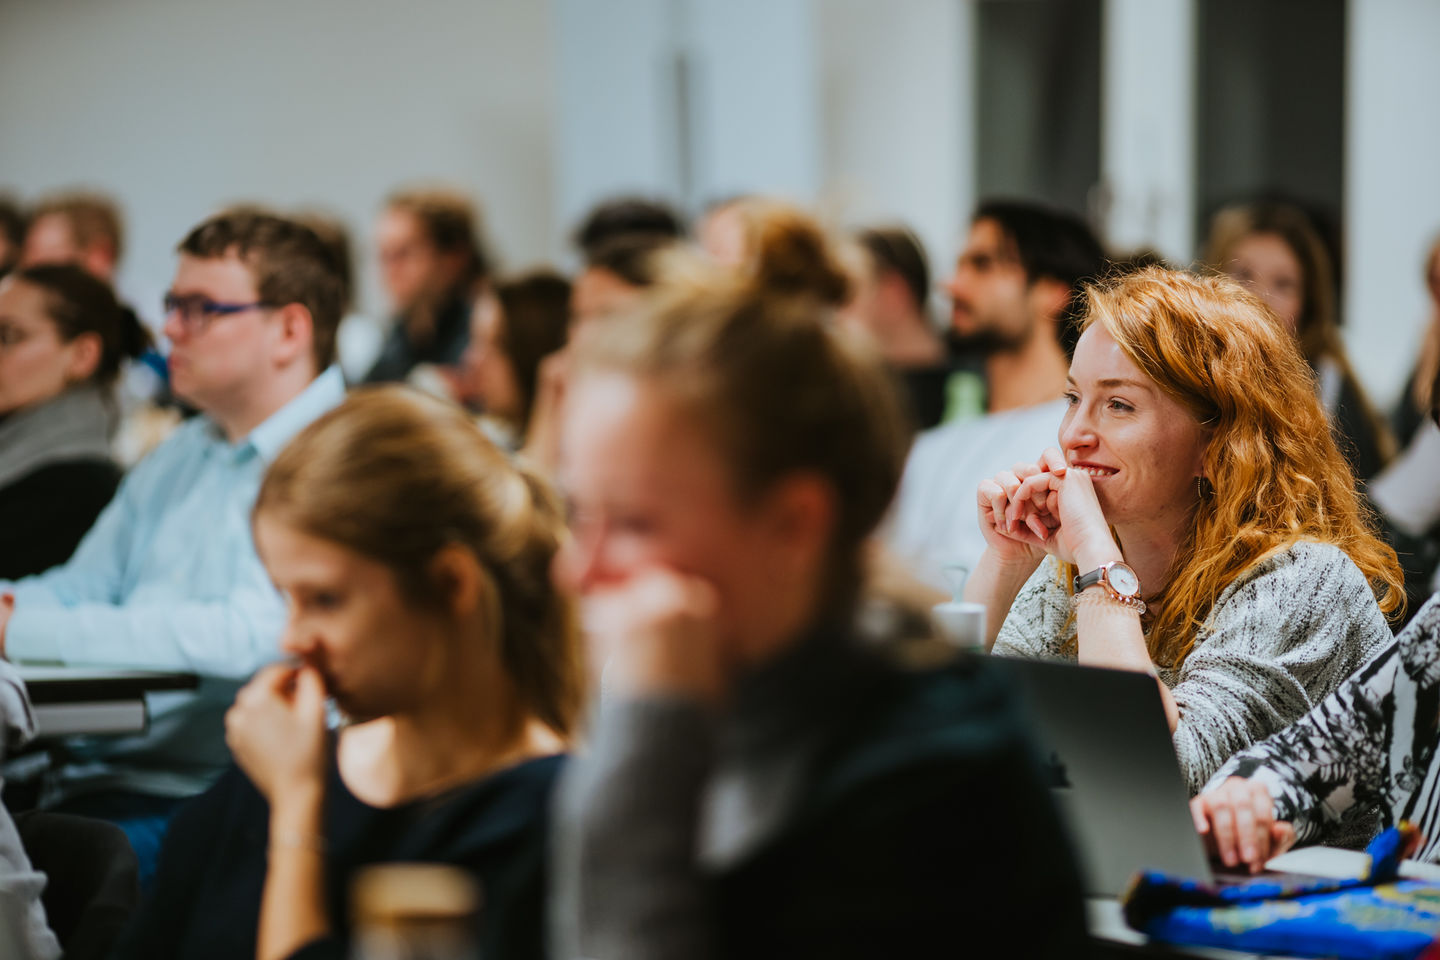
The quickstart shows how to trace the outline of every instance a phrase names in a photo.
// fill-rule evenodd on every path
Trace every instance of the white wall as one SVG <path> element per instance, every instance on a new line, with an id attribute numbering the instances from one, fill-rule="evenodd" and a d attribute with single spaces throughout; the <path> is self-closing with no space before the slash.
<path id="1" fill-rule="evenodd" d="M 817 7 L 821 59 L 824 183 L 821 202 L 833 215 L 852 225 L 898 220 L 908 223 L 926 244 L 935 278 L 943 277 L 958 248 L 957 243 L 974 201 L 972 72 L 969 68 L 973 5 L 952 0 L 899 0 L 891 4 L 868 0 L 821 0 Z"/>
<path id="2" fill-rule="evenodd" d="M 1435 102 L 1440 89 L 1440 58 L 1434 53 L 1440 40 L 1440 5 L 1429 0 L 1351 0 L 1348 11 L 1348 73 L 1345 223 L 1347 343 L 1353 363 L 1377 402 L 1389 404 L 1397 397 L 1412 364 L 1428 312 L 1421 271 L 1423 258 L 1440 229 L 1440 110 Z"/>
<path id="3" fill-rule="evenodd" d="M 400 182 L 439 178 L 465 186 L 483 199 L 491 233 L 506 263 L 517 265 L 552 255 L 559 243 L 550 208 L 554 89 L 549 4 L 532 0 L 422 0 L 404 5 L 378 0 L 246 0 L 240 4 L 189 0 L 47 0 L 36 3 L 0 3 L 0 186 L 30 198 L 45 190 L 84 183 L 113 193 L 126 207 L 130 236 L 120 286 L 150 318 L 173 270 L 172 250 L 185 231 L 222 203 L 246 200 L 323 207 L 349 221 L 364 276 L 370 277 L 368 231 L 383 196 Z M 364 300 L 372 311 L 382 306 L 371 282 Z"/>
<path id="4" fill-rule="evenodd" d="M 694 212 L 707 201 L 738 192 L 772 192 L 817 205 L 828 220 L 845 225 L 901 220 L 914 226 L 940 270 L 952 256 L 972 199 L 970 74 L 967 70 L 971 3 L 952 0 L 903 0 L 895 5 L 858 0 L 555 0 L 558 65 L 557 203 L 562 224 L 572 225 L 592 203 L 615 193 L 640 192 L 668 198 Z M 682 91 L 677 67 L 683 59 L 689 84 Z"/>
<path id="5" fill-rule="evenodd" d="M 571 228 L 599 199 L 620 194 L 636 194 L 674 201 L 682 197 L 682 183 L 675 149 L 677 108 L 674 85 L 677 57 L 674 0 L 554 0 L 557 83 L 555 182 L 558 225 Z"/>
<path id="6" fill-rule="evenodd" d="M 1101 170 L 1106 192 L 1104 238 L 1113 250 L 1124 252 L 1150 246 L 1175 263 L 1188 263 L 1192 256 L 1194 172 L 1195 20 L 1195 0 L 1106 0 L 1103 10 L 1101 131 Z"/>
<path id="7" fill-rule="evenodd" d="M 554 0 L 559 78 L 557 188 L 562 223 L 572 225 L 596 202 L 621 193 L 647 194 L 671 201 L 693 215 L 708 202 L 738 193 L 768 193 L 811 202 L 820 182 L 819 77 L 815 53 L 814 1 L 805 0 Z"/>

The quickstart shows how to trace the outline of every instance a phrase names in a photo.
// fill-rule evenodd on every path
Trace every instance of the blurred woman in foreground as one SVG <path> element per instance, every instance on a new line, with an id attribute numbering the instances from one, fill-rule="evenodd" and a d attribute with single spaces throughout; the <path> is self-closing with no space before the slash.
<path id="1" fill-rule="evenodd" d="M 1007 689 L 982 661 L 935 671 L 906 671 L 856 639 L 863 545 L 888 507 L 902 467 L 906 431 L 891 382 L 879 363 L 838 334 L 829 318 L 846 296 L 846 281 L 816 225 L 796 212 L 777 209 L 759 226 L 754 258 L 743 268 L 676 259 L 654 298 L 576 342 L 574 377 L 565 410 L 561 470 L 572 508 L 572 534 L 557 568 L 579 592 L 604 695 L 587 751 L 562 790 L 557 826 L 554 913 L 560 958 L 920 956 L 944 942 L 1016 938 L 1031 956 L 1072 956 L 1085 928 L 1075 867 Z"/>

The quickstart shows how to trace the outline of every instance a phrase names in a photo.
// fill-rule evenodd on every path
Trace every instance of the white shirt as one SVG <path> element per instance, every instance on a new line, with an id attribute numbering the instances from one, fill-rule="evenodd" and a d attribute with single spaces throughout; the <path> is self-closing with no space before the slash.
<path id="1" fill-rule="evenodd" d="M 975 494 L 981 481 L 1022 462 L 1035 462 L 1047 447 L 1058 446 L 1058 431 L 1067 403 L 1060 400 L 946 424 L 921 434 L 911 450 L 885 537 L 888 547 L 916 578 L 939 589 L 959 592 L 944 568 L 958 564 L 973 572 L 986 545 L 979 527 Z"/>

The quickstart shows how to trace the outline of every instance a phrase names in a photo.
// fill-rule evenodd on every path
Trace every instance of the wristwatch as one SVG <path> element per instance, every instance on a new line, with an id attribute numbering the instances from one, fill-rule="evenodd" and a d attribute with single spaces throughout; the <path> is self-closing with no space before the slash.
<path id="1" fill-rule="evenodd" d="M 1073 593 L 1077 597 L 1088 587 L 1100 584 L 1112 599 L 1123 602 L 1139 601 L 1140 584 L 1137 576 L 1131 567 L 1122 561 L 1111 561 L 1087 573 L 1075 576 L 1073 582 Z"/>

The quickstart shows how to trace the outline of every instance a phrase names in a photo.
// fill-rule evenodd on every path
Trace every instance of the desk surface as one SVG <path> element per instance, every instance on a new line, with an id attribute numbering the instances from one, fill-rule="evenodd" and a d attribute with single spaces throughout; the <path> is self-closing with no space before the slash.
<path id="1" fill-rule="evenodd" d="M 145 693 L 172 690 L 194 690 L 200 681 L 194 673 L 135 670 L 116 668 L 39 665 L 17 665 L 17 671 L 27 687 L 32 703 L 37 705 L 47 704 L 142 699 Z"/>

